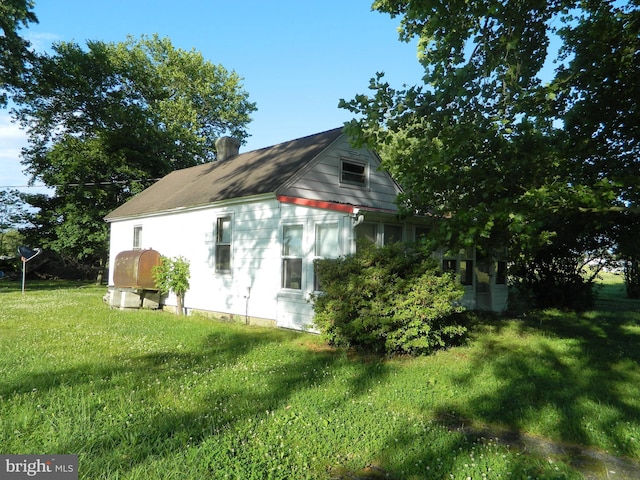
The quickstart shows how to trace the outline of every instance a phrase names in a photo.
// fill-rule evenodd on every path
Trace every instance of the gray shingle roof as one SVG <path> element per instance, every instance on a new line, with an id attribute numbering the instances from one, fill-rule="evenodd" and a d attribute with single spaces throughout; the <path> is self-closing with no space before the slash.
<path id="1" fill-rule="evenodd" d="M 105 219 L 109 221 L 122 218 L 168 211 L 180 208 L 195 207 L 219 201 L 274 192 L 338 138 L 342 133 L 342 128 L 338 128 L 261 149 L 243 153 L 220 162 L 213 162 L 172 172 L 107 215 Z"/>

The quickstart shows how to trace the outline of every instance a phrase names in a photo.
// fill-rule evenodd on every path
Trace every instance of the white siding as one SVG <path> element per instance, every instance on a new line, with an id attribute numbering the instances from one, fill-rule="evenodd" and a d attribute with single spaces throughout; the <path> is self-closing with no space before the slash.
<path id="1" fill-rule="evenodd" d="M 115 257 L 120 251 L 132 249 L 133 226 L 142 226 L 142 248 L 153 248 L 166 257 L 185 256 L 190 262 L 190 288 L 184 297 L 186 310 L 192 309 L 224 313 L 242 318 L 246 316 L 278 321 L 277 326 L 299 329 L 307 328 L 312 322 L 313 310 L 309 297 L 313 289 L 313 268 L 315 224 L 338 223 L 340 238 L 349 238 L 350 218 L 343 213 L 280 203 L 273 199 L 269 200 L 112 222 L 111 227 L 110 276 L 109 283 L 113 285 L 113 268 Z M 281 243 L 282 226 L 286 224 L 302 224 L 304 248 L 302 289 L 298 290 L 282 290 L 281 285 Z M 230 272 L 215 272 L 215 236 L 216 218 L 224 216 L 232 217 L 232 264 Z M 349 246 L 348 240 L 341 240 L 338 254 L 347 253 Z M 172 295 L 167 300 L 167 305 L 176 305 Z"/>
<path id="2" fill-rule="evenodd" d="M 391 210 L 396 210 L 395 200 L 397 195 L 400 191 L 397 186 L 386 172 L 378 170 L 379 160 L 377 156 L 368 150 L 356 150 L 351 148 L 346 137 L 342 137 L 325 151 L 287 187 L 278 192 L 285 195 L 315 200 L 336 201 L 347 204 Z M 368 187 L 362 187 L 340 183 L 340 159 L 368 163 Z"/>
<path id="3" fill-rule="evenodd" d="M 351 230 L 352 220 L 348 215 L 338 212 L 287 204 L 281 204 L 281 225 L 303 225 L 303 251 L 302 268 L 303 272 L 302 287 L 300 291 L 280 289 L 278 295 L 277 324 L 286 328 L 304 329 L 309 328 L 313 320 L 313 306 L 310 300 L 314 285 L 313 263 L 315 250 L 315 231 L 316 225 L 325 224 L 338 224 L 340 243 L 336 256 L 350 253 L 350 245 L 345 239 Z"/>
<path id="4" fill-rule="evenodd" d="M 492 311 L 501 313 L 507 310 L 508 306 L 508 289 L 507 285 L 493 285 L 492 306 Z"/>

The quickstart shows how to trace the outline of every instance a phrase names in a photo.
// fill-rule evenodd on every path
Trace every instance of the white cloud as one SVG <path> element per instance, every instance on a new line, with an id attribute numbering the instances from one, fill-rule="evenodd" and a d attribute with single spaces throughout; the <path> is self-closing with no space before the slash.
<path id="1" fill-rule="evenodd" d="M 33 193 L 46 192 L 46 187 L 26 187 L 30 178 L 23 173 L 25 167 L 21 163 L 21 149 L 27 145 L 27 136 L 17 123 L 13 122 L 7 109 L 1 109 L 0 114 L 0 189 L 9 187 Z M 24 31 L 24 36 L 31 44 L 34 50 L 41 52 L 46 52 L 50 51 L 52 43 L 61 40 L 60 35 L 44 32 L 36 32 L 32 29 Z"/>
<path id="2" fill-rule="evenodd" d="M 25 31 L 25 38 L 30 42 L 33 49 L 38 52 L 42 53 L 46 52 L 50 52 L 53 43 L 61 41 L 62 39 L 59 35 L 51 33 L 43 32 L 34 32 L 33 30 Z"/>
<path id="3" fill-rule="evenodd" d="M 25 132 L 21 130 L 18 124 L 12 122 L 7 110 L 2 110 L 0 113 L 0 165 L 3 165 L 0 169 L 0 187 L 15 186 L 22 186 L 27 184 L 28 178 L 23 172 L 24 167 L 20 162 L 20 156 L 21 150 L 27 143 L 27 138 Z"/>

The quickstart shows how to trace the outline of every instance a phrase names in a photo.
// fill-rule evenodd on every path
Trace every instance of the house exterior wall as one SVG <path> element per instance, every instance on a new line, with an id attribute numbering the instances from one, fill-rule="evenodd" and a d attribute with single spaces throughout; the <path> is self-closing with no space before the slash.
<path id="1" fill-rule="evenodd" d="M 507 284 L 495 285 L 494 283 L 493 290 L 491 310 L 492 311 L 501 313 L 506 311 L 508 307 L 508 288 Z"/>
<path id="2" fill-rule="evenodd" d="M 337 211 L 279 202 L 275 197 L 262 197 L 239 202 L 230 202 L 201 209 L 115 221 L 111 223 L 110 273 L 109 284 L 113 286 L 113 268 L 116 256 L 119 252 L 132 249 L 135 237 L 142 249 L 152 248 L 167 257 L 184 256 L 190 263 L 190 288 L 185 295 L 184 304 L 187 311 L 212 312 L 241 320 L 250 319 L 252 323 L 269 323 L 281 327 L 301 330 L 310 329 L 313 321 L 313 306 L 309 300 L 314 291 L 313 261 L 317 258 L 316 239 L 318 229 L 329 225 L 337 229 L 336 247 L 329 256 L 336 257 L 355 252 L 357 215 Z M 298 226 L 302 228 L 301 279 L 296 288 L 283 288 L 283 234 L 285 227 Z M 216 271 L 216 227 L 218 218 L 230 218 L 232 231 L 231 252 L 231 267 L 229 271 Z M 401 223 L 389 215 L 373 214 L 366 216 L 363 223 L 376 226 L 378 244 L 386 243 L 384 235 L 385 225 L 399 226 L 402 230 L 402 241 L 415 240 L 415 225 L 407 222 Z M 465 307 L 474 309 L 477 305 L 478 266 L 474 255 L 460 253 L 452 256 L 439 252 L 435 257 L 441 262 L 447 258 L 455 259 L 459 274 L 461 262 L 465 259 L 473 261 L 474 271 L 471 284 L 464 286 L 465 292 L 461 302 Z M 482 307 L 501 312 L 506 307 L 507 286 L 495 284 L 495 270 L 493 266 L 489 269 L 491 306 Z M 164 303 L 169 306 L 176 306 L 175 296 L 169 295 Z"/>
<path id="3" fill-rule="evenodd" d="M 304 330 L 312 324 L 313 309 L 309 299 L 314 287 L 313 261 L 316 257 L 315 246 L 316 226 L 329 224 L 338 227 L 338 248 L 334 256 L 349 253 L 352 247 L 352 219 L 347 213 L 282 203 L 273 198 L 218 206 L 183 212 L 116 221 L 111 223 L 110 273 L 109 284 L 113 286 L 113 268 L 115 257 L 119 252 L 133 248 L 134 231 L 137 231 L 141 249 L 152 248 L 167 257 L 184 256 L 190 263 L 190 289 L 186 292 L 184 303 L 185 309 L 220 313 L 242 319 L 249 318 L 272 320 L 278 326 Z M 282 244 L 283 226 L 298 225 L 302 227 L 302 276 L 300 288 L 282 288 Z M 232 232 L 231 253 L 231 267 L 229 271 L 216 271 L 216 226 L 218 218 L 230 218 Z M 165 304 L 172 306 L 176 304 L 174 296 L 169 294 Z"/>

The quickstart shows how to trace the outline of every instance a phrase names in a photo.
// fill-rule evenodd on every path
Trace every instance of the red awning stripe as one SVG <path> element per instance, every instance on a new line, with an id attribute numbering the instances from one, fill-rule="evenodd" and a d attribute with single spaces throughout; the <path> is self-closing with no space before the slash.
<path id="1" fill-rule="evenodd" d="M 277 196 L 277 200 L 283 203 L 286 203 L 315 208 L 330 210 L 348 213 L 353 213 L 355 207 L 351 205 L 337 203 L 320 200 L 315 200 L 281 195 Z"/>

